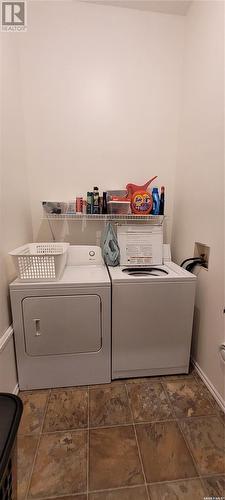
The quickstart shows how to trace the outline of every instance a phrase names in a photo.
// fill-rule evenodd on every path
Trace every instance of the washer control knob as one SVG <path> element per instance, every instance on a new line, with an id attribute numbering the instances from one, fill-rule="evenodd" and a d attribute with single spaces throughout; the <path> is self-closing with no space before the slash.
<path id="1" fill-rule="evenodd" d="M 89 252 L 89 256 L 92 257 L 96 256 L 95 255 L 95 250 L 94 252 L 93 250 Z"/>

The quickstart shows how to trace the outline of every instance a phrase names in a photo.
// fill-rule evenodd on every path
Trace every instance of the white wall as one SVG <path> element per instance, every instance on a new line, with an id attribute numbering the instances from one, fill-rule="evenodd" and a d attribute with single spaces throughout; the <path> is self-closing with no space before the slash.
<path id="1" fill-rule="evenodd" d="M 220 395 L 224 398 L 225 365 L 220 359 L 218 348 L 224 337 L 223 311 L 224 305 L 224 146 L 224 80 L 223 76 L 224 66 L 224 3 L 219 1 L 194 1 L 191 5 L 186 21 L 184 81 L 182 120 L 180 130 L 180 144 L 177 164 L 173 234 L 173 255 L 178 262 L 187 257 L 193 256 L 194 242 L 198 241 L 210 246 L 210 258 L 208 271 L 202 269 L 198 275 L 195 318 L 193 355 L 198 364 Z"/>
<path id="2" fill-rule="evenodd" d="M 14 356 L 13 341 L 9 327 L 11 323 L 11 315 L 9 301 L 8 283 L 15 277 L 15 271 L 10 258 L 8 252 L 32 239 L 32 231 L 26 166 L 26 155 L 24 139 L 24 130 L 23 115 L 21 107 L 21 96 L 19 78 L 18 60 L 16 50 L 17 41 L 14 34 L 1 33 L 1 100 L 0 104 L 1 116 L 1 158 L 0 181 L 0 391 L 12 391 L 16 384 L 16 373 Z"/>
<path id="3" fill-rule="evenodd" d="M 50 235 L 40 230 L 40 200 L 72 199 L 97 185 L 103 190 L 124 187 L 129 180 L 141 184 L 152 176 L 158 174 L 157 185 L 167 185 L 167 213 L 171 219 L 173 203 L 174 175 L 176 159 L 182 64 L 184 17 L 174 16 L 72 2 L 45 2 L 33 1 L 28 4 L 28 32 L 19 38 L 21 78 L 28 159 L 30 190 L 35 238 L 42 239 Z"/>

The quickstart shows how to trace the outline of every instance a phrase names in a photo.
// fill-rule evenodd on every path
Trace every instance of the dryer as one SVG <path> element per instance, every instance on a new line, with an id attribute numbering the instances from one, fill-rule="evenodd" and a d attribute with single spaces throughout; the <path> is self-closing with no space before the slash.
<path id="1" fill-rule="evenodd" d="M 21 390 L 106 383 L 111 381 L 111 284 L 107 269 L 102 259 L 100 247 L 92 246 L 70 246 L 68 252 L 68 262 L 61 279 L 55 282 L 30 282 L 23 283 L 16 279 L 10 286 L 10 292 L 12 308 L 19 386 Z"/>
<path id="2" fill-rule="evenodd" d="M 189 369 L 190 351 L 191 345 L 196 277 L 171 261 L 165 264 L 158 266 L 146 266 L 131 267 L 120 266 L 110 269 L 112 284 L 112 378 L 144 377 L 148 376 L 187 373 Z"/>

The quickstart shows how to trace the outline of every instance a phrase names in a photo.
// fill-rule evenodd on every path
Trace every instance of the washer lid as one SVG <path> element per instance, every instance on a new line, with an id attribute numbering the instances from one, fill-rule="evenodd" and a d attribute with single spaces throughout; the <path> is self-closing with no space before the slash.
<path id="1" fill-rule="evenodd" d="M 134 267 L 130 266 L 132 267 L 127 267 L 122 269 L 122 272 L 126 273 L 130 276 L 164 276 L 169 274 L 169 272 L 165 269 L 163 268 L 150 266 L 146 267 Z"/>
<path id="2" fill-rule="evenodd" d="M 109 272 L 113 283 L 115 282 L 120 283 L 124 283 L 152 281 L 159 281 L 163 282 L 176 281 L 195 281 L 197 277 L 193 274 L 188 272 L 173 262 L 170 262 L 165 265 L 159 266 L 146 266 L 124 267 L 126 266 L 109 267 Z"/>

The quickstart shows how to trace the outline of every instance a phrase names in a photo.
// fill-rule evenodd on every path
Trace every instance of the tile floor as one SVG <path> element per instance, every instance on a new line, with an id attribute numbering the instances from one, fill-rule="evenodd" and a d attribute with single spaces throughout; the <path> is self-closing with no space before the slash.
<path id="1" fill-rule="evenodd" d="M 86 500 L 201 500 L 205 497 L 225 497 L 225 418 L 217 404 L 194 370 L 187 376 L 160 377 L 115 381 L 109 385 L 25 392 L 19 393 L 25 406 L 18 436 L 18 466 L 19 500 L 33 499 Z"/>

